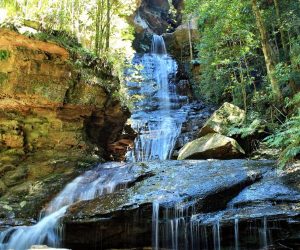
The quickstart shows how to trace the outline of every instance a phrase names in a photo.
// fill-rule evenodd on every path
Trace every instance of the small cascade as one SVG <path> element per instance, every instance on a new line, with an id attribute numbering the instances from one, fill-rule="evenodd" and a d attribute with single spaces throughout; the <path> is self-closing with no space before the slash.
<path id="1" fill-rule="evenodd" d="M 122 164 L 113 163 L 115 164 L 108 163 L 98 167 L 93 170 L 85 172 L 82 176 L 78 177 L 66 186 L 63 191 L 56 196 L 50 203 L 45 210 L 41 211 L 41 219 L 36 225 L 30 226 L 23 226 L 10 228 L 0 234 L 0 250 L 14 249 L 15 250 L 24 250 L 29 248 L 30 246 L 38 244 L 46 244 L 53 247 L 60 247 L 63 233 L 63 229 L 60 225 L 60 220 L 65 214 L 70 205 L 78 201 L 85 200 L 89 200 L 94 198 L 126 187 L 127 183 L 131 182 L 135 178 L 130 173 L 129 168 L 122 168 Z"/>
<path id="2" fill-rule="evenodd" d="M 161 55 L 167 54 L 167 52 L 163 37 L 158 35 L 154 34 L 152 39 L 151 52 L 151 53 L 156 54 L 163 54 Z"/>
<path id="3" fill-rule="evenodd" d="M 220 223 L 217 219 L 217 223 L 216 221 L 215 225 L 213 225 L 213 229 L 214 247 L 215 250 L 221 250 L 221 246 L 220 231 Z"/>
<path id="4" fill-rule="evenodd" d="M 234 221 L 234 227 L 235 243 L 235 250 L 239 250 L 239 224 L 238 226 L 239 221 L 237 217 Z"/>
<path id="5" fill-rule="evenodd" d="M 178 96 L 176 93 L 176 88 L 174 80 L 177 72 L 177 63 L 167 54 L 164 39 L 160 36 L 154 35 L 152 41 L 151 53 L 140 55 L 136 55 L 133 61 L 133 68 L 139 67 L 142 67 L 139 78 L 131 80 L 127 82 L 128 92 L 130 96 L 134 97 L 139 96 L 138 100 L 134 102 L 131 119 L 130 119 L 132 128 L 138 133 L 135 143 L 134 149 L 128 152 L 127 159 L 134 162 L 156 160 L 163 160 L 170 159 L 177 139 L 180 133 L 182 124 L 186 119 L 188 108 L 187 103 L 189 98 L 185 96 Z M 126 75 L 133 76 L 133 70 L 132 68 Z"/>
<path id="6" fill-rule="evenodd" d="M 152 223 L 152 245 L 155 250 L 158 250 L 159 248 L 159 204 L 158 202 L 154 202 L 153 205 Z"/>
<path id="7" fill-rule="evenodd" d="M 194 208 L 190 206 L 183 208 L 178 205 L 171 207 L 165 207 L 161 204 L 153 203 L 152 222 L 152 245 L 153 249 L 171 249 L 175 250 L 182 249 L 200 249 L 209 250 L 236 249 L 234 250 L 245 249 L 266 249 L 273 244 L 272 239 L 281 234 L 283 226 L 276 220 L 269 222 L 266 217 L 261 218 L 257 218 L 253 220 L 241 220 L 237 217 L 229 220 L 223 220 L 222 217 L 224 211 L 217 214 L 194 214 Z M 252 245 L 248 246 L 250 240 Z M 282 223 L 287 223 L 283 219 Z M 269 223 L 273 225 L 268 227 Z"/>
<path id="8" fill-rule="evenodd" d="M 261 247 L 262 249 L 266 249 L 268 245 L 267 230 L 267 220 L 265 216 L 262 220 L 262 225 L 259 231 L 259 235 Z"/>

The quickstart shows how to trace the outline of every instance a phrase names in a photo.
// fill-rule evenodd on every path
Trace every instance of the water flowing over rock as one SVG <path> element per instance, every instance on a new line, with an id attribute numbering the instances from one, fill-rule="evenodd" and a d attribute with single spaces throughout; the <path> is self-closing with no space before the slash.
<path id="1" fill-rule="evenodd" d="M 45 245 L 34 245 L 28 250 L 34 250 L 32 249 L 37 250 L 46 250 L 44 249 L 49 250 L 69 250 L 71 249 L 59 248 L 52 248 Z"/>
<path id="2" fill-rule="evenodd" d="M 135 35 L 135 39 L 133 42 L 133 46 L 137 52 L 147 52 L 151 47 L 151 40 L 153 34 L 158 34 L 160 35 L 168 31 L 168 32 L 174 30 L 181 23 L 182 15 L 183 4 L 183 0 L 176 0 L 172 1 L 164 0 L 142 0 L 138 6 L 138 8 L 132 17 L 129 18 L 129 22 L 133 25 L 136 33 Z"/>
<path id="3" fill-rule="evenodd" d="M 158 159 L 163 160 L 170 158 L 178 136 L 181 130 L 181 124 L 185 121 L 189 107 L 187 104 L 188 100 L 187 96 L 179 96 L 176 94 L 174 81 L 177 68 L 176 62 L 166 54 L 166 50 L 163 38 L 161 36 L 153 35 L 152 50 L 150 54 L 145 54 L 142 56 L 136 55 L 133 61 L 133 65 L 142 66 L 141 75 L 135 79 L 128 81 L 127 86 L 129 89 L 129 93 L 133 98 L 139 95 L 138 100 L 134 103 L 134 107 L 130 121 L 132 128 L 138 133 L 133 150 L 129 154 L 128 159 L 135 161 L 146 161 Z M 132 76 L 134 69 L 133 69 L 126 73 Z"/>
<path id="4" fill-rule="evenodd" d="M 57 247 L 61 245 L 63 229 L 60 223 L 60 219 L 64 216 L 68 206 L 78 201 L 85 200 L 89 200 L 99 196 L 119 190 L 131 185 L 138 180 L 140 180 L 149 174 L 147 171 L 142 172 L 138 171 L 139 175 L 135 175 L 137 171 L 134 167 L 130 168 L 125 167 L 121 164 L 115 164 L 104 164 L 90 171 L 85 172 L 83 175 L 78 177 L 66 186 L 63 191 L 54 198 L 47 207 L 46 209 L 41 212 L 41 220 L 36 225 L 30 226 L 12 227 L 3 232 L 0 232 L 0 249 L 3 250 L 9 249 L 20 250 L 24 250 L 35 244 L 46 244 L 50 246 Z"/>
<path id="5" fill-rule="evenodd" d="M 52 247 L 66 247 L 74 250 L 119 249 L 138 249 L 142 248 L 161 249 L 203 249 L 208 250 L 243 249 L 299 249 L 300 195 L 292 173 L 287 174 L 274 170 L 275 163 L 271 161 L 231 160 L 185 160 L 179 161 L 165 160 L 170 158 L 181 131 L 186 131 L 188 126 L 192 127 L 193 136 L 212 110 L 207 110 L 201 105 L 188 103 L 188 97 L 176 94 L 175 78 L 177 64 L 166 52 L 166 48 L 162 37 L 154 35 L 151 53 L 135 56 L 132 67 L 125 72 L 127 80 L 128 94 L 134 99 L 132 116 L 129 122 L 138 134 L 132 150 L 128 152 L 129 163 L 107 163 L 98 165 L 73 180 L 41 210 L 40 219 L 37 223 L 30 222 L 0 231 L 0 250 L 24 250 L 35 244 L 46 244 Z M 99 120 L 103 112 L 97 108 L 85 119 L 82 126 L 86 126 L 88 139 L 97 144 L 101 138 L 92 136 L 98 131 L 105 137 L 105 145 L 119 137 L 114 132 L 119 131 L 108 126 L 100 127 L 106 120 Z M 5 174 L 5 181 L 0 180 L 0 192 L 6 192 L 6 189 L 27 176 L 27 172 L 12 165 L 0 166 L 0 175 Z M 64 102 L 58 108 L 59 118 L 72 124 L 74 120 L 82 122 L 83 111 L 76 115 L 78 105 L 73 103 L 71 116 Z M 75 86 L 76 91 L 68 92 L 67 96 L 79 97 L 81 93 L 89 93 L 78 102 L 87 104 L 94 101 L 93 88 L 80 83 Z M 17 148 L 23 143 L 18 139 L 24 135 L 24 130 L 19 130 L 19 124 L 7 122 L 5 132 L 14 127 L 14 132 L 4 139 Z M 106 101 L 113 106 L 102 103 L 101 107 L 109 110 L 105 117 L 111 122 L 123 112 L 119 109 L 113 113 L 115 102 Z M 116 150 L 123 145 L 131 146 L 130 142 L 124 138 L 119 138 L 118 142 L 110 145 Z M 0 207 L 10 211 L 3 216 L 10 217 L 14 208 L 0 203 Z M 185 124 L 187 116 L 202 119 Z M 167 7 L 168 1 L 156 0 L 152 2 L 163 4 Z M 39 190 L 39 186 L 29 186 L 30 190 L 35 189 Z M 59 184 L 55 177 L 49 181 Z M 237 115 L 239 121 L 242 113 L 238 110 Z M 64 55 L 60 55 L 60 60 L 64 60 Z M 212 158 L 218 154 L 211 153 Z M 20 207 L 27 203 L 22 201 Z M 117 122 L 123 123 L 123 118 Z M 182 1 L 173 1 L 178 4 Z"/>
<path id="6" fill-rule="evenodd" d="M 168 53 L 167 52 L 165 44 L 163 37 L 157 35 L 153 35 L 153 37 L 151 49 L 151 53 L 154 54 L 160 54 L 164 55 Z"/>
<path id="7" fill-rule="evenodd" d="M 289 190 L 290 194 L 299 196 L 299 192 L 285 186 L 277 188 L 277 194 L 283 194 L 274 196 L 273 203 L 268 203 L 263 199 L 256 203 L 246 203 L 242 206 L 236 208 L 232 203 L 243 189 L 255 189 L 255 185 L 264 185 L 271 177 L 281 179 L 272 168 L 273 163 L 268 161 L 229 160 L 231 161 L 170 161 L 127 164 L 128 169 L 138 164 L 143 169 L 149 171 L 151 175 L 127 189 L 100 197 L 94 200 L 80 202 L 70 207 L 64 220 L 65 226 L 65 244 L 72 249 L 95 249 L 99 247 L 103 249 L 118 248 L 135 248 L 152 246 L 153 249 L 220 249 L 233 248 L 239 244 L 242 249 L 257 249 L 275 244 L 271 237 L 286 240 L 286 244 L 294 244 L 292 239 L 288 239 L 288 234 L 297 228 L 300 211 L 296 199 L 287 199 L 283 202 L 282 197 Z M 244 245 L 252 236 L 258 238 L 248 247 Z M 251 235 L 245 234 L 252 222 L 253 231 Z M 286 232 L 280 237 L 279 231 Z M 263 190 L 267 196 L 268 190 Z"/>

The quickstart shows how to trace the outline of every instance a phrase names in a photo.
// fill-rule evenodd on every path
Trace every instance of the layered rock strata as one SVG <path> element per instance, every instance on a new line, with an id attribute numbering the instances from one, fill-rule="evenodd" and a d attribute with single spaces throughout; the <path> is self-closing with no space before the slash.
<path id="1" fill-rule="evenodd" d="M 19 210 L 23 213 L 39 210 L 42 203 L 51 196 L 68 180 L 74 177 L 80 166 L 86 166 L 103 158 L 109 158 L 111 153 L 108 149 L 119 138 L 129 114 L 127 110 L 122 107 L 120 101 L 112 97 L 104 85 L 119 85 L 118 79 L 112 76 L 106 76 L 105 79 L 95 76 L 97 83 L 92 83 L 83 77 L 79 69 L 75 67 L 75 62 L 71 59 L 68 51 L 54 43 L 38 41 L 9 30 L 1 29 L 0 34 L 0 175 L 0 201 L 1 211 L 0 218 L 8 214 L 13 214 Z"/>

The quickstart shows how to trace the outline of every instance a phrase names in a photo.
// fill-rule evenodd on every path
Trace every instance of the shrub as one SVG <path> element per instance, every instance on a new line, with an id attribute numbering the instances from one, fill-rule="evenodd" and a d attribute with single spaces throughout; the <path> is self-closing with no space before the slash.
<path id="1" fill-rule="evenodd" d="M 294 109 L 291 116 L 284 122 L 274 134 L 266 138 L 267 145 L 270 147 L 278 148 L 282 150 L 279 156 L 279 161 L 280 167 L 284 167 L 288 163 L 294 160 L 299 157 L 300 153 L 300 93 L 297 93 L 291 101 L 289 100 L 286 107 L 293 107 Z"/>

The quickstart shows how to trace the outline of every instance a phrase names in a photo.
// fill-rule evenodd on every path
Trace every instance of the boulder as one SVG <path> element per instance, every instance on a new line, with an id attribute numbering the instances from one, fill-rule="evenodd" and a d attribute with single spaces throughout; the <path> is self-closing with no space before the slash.
<path id="1" fill-rule="evenodd" d="M 245 111 L 234 105 L 227 102 L 225 102 L 219 109 L 214 112 L 210 118 L 209 118 L 201 129 L 199 133 L 199 137 L 206 135 L 209 133 L 217 133 L 228 136 L 229 129 L 232 125 L 236 125 L 236 126 L 240 124 L 244 121 L 246 115 Z"/>
<path id="2" fill-rule="evenodd" d="M 217 133 L 210 133 L 200 138 L 195 140 L 188 143 L 181 149 L 179 153 L 178 160 L 191 159 L 207 159 L 211 158 L 220 159 L 227 159 L 238 158 L 245 154 L 244 150 L 241 147 L 234 139 L 227 137 Z"/>

